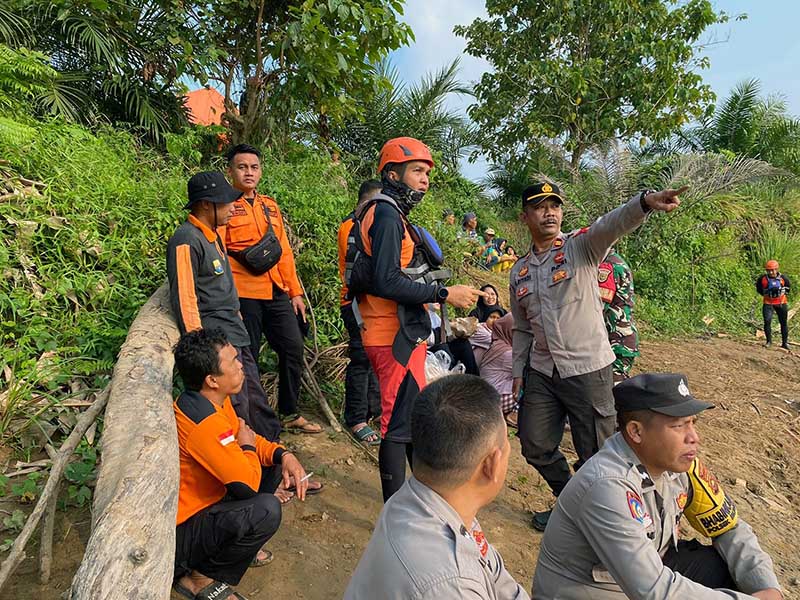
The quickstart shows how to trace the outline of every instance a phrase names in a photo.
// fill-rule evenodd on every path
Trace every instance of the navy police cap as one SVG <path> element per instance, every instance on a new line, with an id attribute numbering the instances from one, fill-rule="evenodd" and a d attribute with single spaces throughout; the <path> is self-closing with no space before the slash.
<path id="1" fill-rule="evenodd" d="M 648 410 L 674 417 L 683 417 L 695 415 L 707 409 L 715 407 L 714 405 L 697 399 L 689 392 L 686 375 L 671 373 L 644 373 L 621 382 L 613 388 L 613 392 L 617 411 L 622 412 L 641 410 Z"/>

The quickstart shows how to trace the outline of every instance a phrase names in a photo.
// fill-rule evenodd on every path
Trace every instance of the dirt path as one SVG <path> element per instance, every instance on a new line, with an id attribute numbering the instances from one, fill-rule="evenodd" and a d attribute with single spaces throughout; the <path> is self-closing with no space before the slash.
<path id="1" fill-rule="evenodd" d="M 703 415 L 699 427 L 703 440 L 702 454 L 737 503 L 741 516 L 753 525 L 764 548 L 773 556 L 787 600 L 800 600 L 800 457 L 800 357 L 726 339 L 645 342 L 638 370 L 678 371 L 688 375 L 690 387 L 698 397 L 716 403 L 718 408 Z M 340 598 L 369 538 L 382 503 L 376 465 L 369 456 L 342 436 L 321 436 L 286 436 L 286 442 L 295 447 L 307 468 L 320 476 L 328 489 L 303 503 L 294 500 L 285 508 L 282 527 L 269 545 L 276 558 L 268 567 L 249 570 L 238 589 L 251 599 L 290 598 L 314 600 Z M 518 442 L 515 437 L 506 490 L 479 516 L 488 538 L 500 551 L 513 575 L 529 589 L 541 536 L 528 526 L 529 511 L 546 508 L 551 498 L 545 484 L 520 456 Z M 86 516 L 62 515 L 60 529 L 64 542 L 60 545 L 54 581 L 44 589 L 34 583 L 33 560 L 27 560 L 11 588 L 9 598 L 55 598 L 67 587 L 87 534 Z"/>

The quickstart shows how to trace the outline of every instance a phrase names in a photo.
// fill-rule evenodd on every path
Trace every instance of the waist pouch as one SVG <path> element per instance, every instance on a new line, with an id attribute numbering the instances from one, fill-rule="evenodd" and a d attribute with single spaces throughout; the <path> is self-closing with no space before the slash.
<path id="1" fill-rule="evenodd" d="M 229 251 L 228 254 L 244 266 L 247 270 L 256 275 L 261 275 L 265 273 L 275 266 L 279 261 L 282 255 L 282 247 L 273 229 L 269 215 L 262 203 L 262 207 L 268 224 L 268 229 L 264 236 L 255 244 L 241 251 Z"/>

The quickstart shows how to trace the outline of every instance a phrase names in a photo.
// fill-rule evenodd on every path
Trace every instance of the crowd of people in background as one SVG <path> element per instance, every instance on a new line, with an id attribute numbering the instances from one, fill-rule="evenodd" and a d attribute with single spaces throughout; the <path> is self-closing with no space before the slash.
<path id="1" fill-rule="evenodd" d="M 649 212 L 675 210 L 685 188 L 642 192 L 588 227 L 565 233 L 561 230 L 565 197 L 554 182 L 534 182 L 521 195 L 521 219 L 531 235 L 530 251 L 520 258 L 489 226 L 479 236 L 475 212 L 464 214 L 458 237 L 474 246 L 470 253 L 484 269 L 509 272 L 507 310 L 495 285 L 452 285 L 436 238 L 409 218 L 427 191 L 434 160 L 426 145 L 409 137 L 386 142 L 378 159 L 379 180 L 364 181 L 353 209 L 339 224 L 340 314 L 349 338 L 344 400 L 345 425 L 357 442 L 378 447 L 379 476 L 385 507 L 345 594 L 345 598 L 529 598 L 488 541 L 476 516 L 503 488 L 510 452 L 508 428 L 517 429 L 523 457 L 542 477 L 554 495 L 551 506 L 532 514 L 531 527 L 545 532 L 532 591 L 534 598 L 634 598 L 739 597 L 739 592 L 766 600 L 782 598 L 771 561 L 714 476 L 699 460 L 696 416 L 713 405 L 695 399 L 682 374 L 631 374 L 639 349 L 632 271 L 613 245 L 644 222 Z M 222 173 L 202 172 L 188 180 L 188 217 L 167 243 L 167 269 L 172 307 L 181 335 L 174 357 L 184 390 L 174 402 L 180 460 L 174 590 L 194 600 L 244 600 L 234 589 L 248 568 L 267 565 L 273 557 L 265 545 L 278 529 L 283 503 L 322 492 L 323 487 L 280 439 L 282 431 L 315 435 L 324 429 L 301 414 L 298 398 L 303 366 L 303 337 L 307 331 L 306 308 L 286 227 L 276 200 L 256 191 L 262 173 L 258 149 L 238 144 L 226 154 L 230 184 Z M 771 314 L 778 313 L 785 349 L 788 279 L 771 260 L 755 285 L 763 298 L 766 341 L 771 344 Z M 278 411 L 271 408 L 261 381 L 258 359 L 264 340 L 278 354 Z M 442 355 L 462 373 L 426 380 L 426 360 Z M 713 547 L 679 541 L 676 524 L 683 514 Z M 578 459 L 571 466 L 559 448 L 567 425 Z M 447 313 L 449 308 L 471 310 L 466 322 Z M 455 213 L 444 211 L 444 224 L 456 227 Z"/>

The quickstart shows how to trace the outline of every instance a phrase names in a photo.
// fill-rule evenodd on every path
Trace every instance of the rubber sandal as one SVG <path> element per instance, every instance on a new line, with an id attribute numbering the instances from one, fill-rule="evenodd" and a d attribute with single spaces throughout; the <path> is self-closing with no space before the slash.
<path id="1" fill-rule="evenodd" d="M 301 417 L 301 415 L 292 415 L 284 420 L 282 424 L 286 432 L 294 434 L 306 434 L 313 435 L 322 433 L 324 430 L 320 425 L 307 420 L 303 425 L 289 425 L 289 423 L 295 421 Z"/>
<path id="2" fill-rule="evenodd" d="M 368 425 L 366 425 L 354 433 L 351 429 L 351 433 L 355 438 L 358 441 L 369 446 L 376 446 L 380 445 L 381 441 L 381 436 L 373 429 Z M 370 441 L 365 440 L 372 435 L 377 436 L 377 439 Z"/>
<path id="3" fill-rule="evenodd" d="M 263 559 L 259 559 L 257 554 L 250 563 L 250 567 L 259 567 L 264 566 L 272 562 L 274 558 L 274 554 L 270 550 L 262 549 L 259 551 L 263 551 L 267 556 Z"/>
<path id="4" fill-rule="evenodd" d="M 318 494 L 322 492 L 324 488 L 324 484 L 321 482 L 319 482 L 319 488 L 314 488 L 308 487 L 306 491 L 306 496 L 313 495 L 311 496 Z M 289 492 L 296 493 L 296 486 L 290 486 L 289 488 L 284 488 Z"/>
<path id="5" fill-rule="evenodd" d="M 193 594 L 190 590 L 178 582 L 173 583 L 173 589 L 179 594 L 190 600 L 225 600 L 232 595 L 239 600 L 248 600 L 247 598 L 235 590 L 226 583 L 218 581 L 215 581 L 200 590 L 197 594 Z"/>

